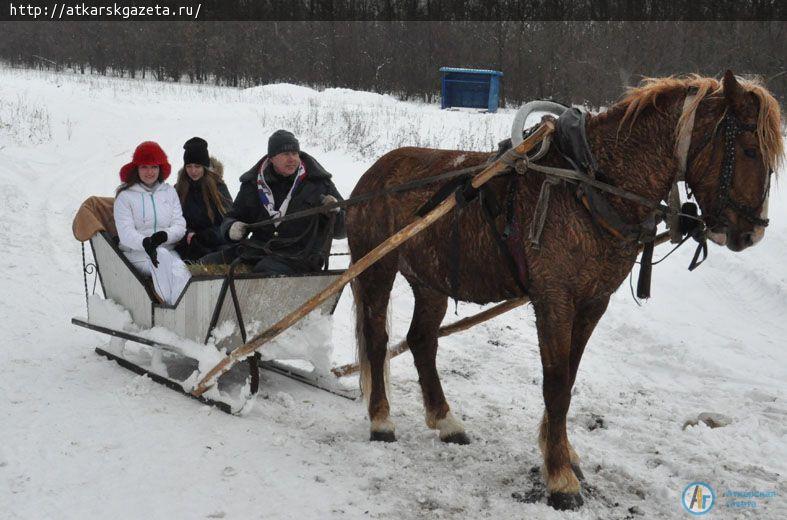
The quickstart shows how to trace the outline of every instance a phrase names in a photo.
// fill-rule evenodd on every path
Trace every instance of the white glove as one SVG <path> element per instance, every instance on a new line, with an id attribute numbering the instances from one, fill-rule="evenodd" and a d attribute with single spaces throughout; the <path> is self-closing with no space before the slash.
<path id="1" fill-rule="evenodd" d="M 327 195 L 322 195 L 320 200 L 322 205 L 326 205 L 330 204 L 337 203 L 338 201 L 335 197 L 329 194 Z M 341 207 L 336 207 L 332 209 L 329 212 L 338 213 L 341 211 Z"/>
<path id="2" fill-rule="evenodd" d="M 248 226 L 245 222 L 236 221 L 230 226 L 228 234 L 230 239 L 234 241 L 238 241 L 245 237 L 248 231 L 247 230 Z"/>

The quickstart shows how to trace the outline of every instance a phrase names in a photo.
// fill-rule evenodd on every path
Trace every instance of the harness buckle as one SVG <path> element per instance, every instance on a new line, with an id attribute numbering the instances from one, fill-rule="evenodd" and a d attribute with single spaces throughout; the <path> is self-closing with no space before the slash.
<path id="1" fill-rule="evenodd" d="M 637 242 L 641 244 L 650 244 L 655 240 L 657 229 L 657 221 L 655 212 L 651 212 L 645 220 L 640 223 L 638 236 L 637 237 Z"/>

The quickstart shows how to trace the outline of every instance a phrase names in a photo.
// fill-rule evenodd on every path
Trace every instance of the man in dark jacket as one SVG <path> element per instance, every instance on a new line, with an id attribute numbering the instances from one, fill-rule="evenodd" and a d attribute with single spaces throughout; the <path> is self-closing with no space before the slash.
<path id="1" fill-rule="evenodd" d="M 239 256 L 246 262 L 253 265 L 253 272 L 269 274 L 291 274 L 318 271 L 326 264 L 331 239 L 345 237 L 344 211 L 337 207 L 330 212 L 261 227 L 254 230 L 247 240 L 248 225 L 343 200 L 331 179 L 331 175 L 310 155 L 300 150 L 299 143 L 293 134 L 284 130 L 278 130 L 269 137 L 267 155 L 263 157 L 248 171 L 240 177 L 241 185 L 240 190 L 222 224 L 221 231 L 226 240 L 238 246 L 204 257 L 201 263 L 228 263 Z"/>

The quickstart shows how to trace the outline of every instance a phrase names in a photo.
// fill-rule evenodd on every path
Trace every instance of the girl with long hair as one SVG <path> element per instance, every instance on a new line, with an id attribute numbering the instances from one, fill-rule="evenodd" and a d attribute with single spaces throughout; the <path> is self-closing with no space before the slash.
<path id="1" fill-rule="evenodd" d="M 180 169 L 175 186 L 182 208 L 187 230 L 183 238 L 177 245 L 176 249 L 184 260 L 194 262 L 205 255 L 222 249 L 225 245 L 225 241 L 220 231 L 220 226 L 225 214 L 232 205 L 232 200 L 226 185 L 223 181 L 223 164 L 208 154 L 208 143 L 200 137 L 193 137 L 184 144 L 184 166 Z"/>

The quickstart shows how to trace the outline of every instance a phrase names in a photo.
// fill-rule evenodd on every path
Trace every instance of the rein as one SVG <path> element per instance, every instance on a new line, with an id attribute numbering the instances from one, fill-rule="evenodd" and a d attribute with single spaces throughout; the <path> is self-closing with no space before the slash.
<path id="1" fill-rule="evenodd" d="M 297 212 L 280 217 L 247 225 L 250 230 L 254 230 L 279 223 L 325 213 L 329 212 L 337 208 L 344 208 L 374 199 L 396 193 L 405 192 L 435 183 L 443 180 L 447 180 L 476 173 L 481 171 L 488 165 L 483 164 L 475 166 L 456 170 L 445 173 L 420 179 L 382 190 L 361 195 L 340 201 Z"/>
<path id="2" fill-rule="evenodd" d="M 682 213 L 680 210 L 674 211 L 668 206 L 660 203 L 656 203 L 644 197 L 590 177 L 576 170 L 539 165 L 534 162 L 544 156 L 549 150 L 551 143 L 549 139 L 545 139 L 539 151 L 531 157 L 524 155 L 515 157 L 511 160 L 503 161 L 509 166 L 516 169 L 517 173 L 521 174 L 528 169 L 575 183 L 583 183 L 600 190 L 637 203 L 666 215 L 675 215 L 701 221 L 696 215 Z M 382 190 L 365 194 L 276 218 L 254 223 L 247 225 L 251 231 L 282 222 L 300 219 L 329 212 L 337 208 L 344 208 L 362 203 L 380 197 L 408 191 L 439 182 L 473 174 L 483 170 L 487 165 L 483 164 L 477 166 L 460 169 L 402 184 Z"/>

